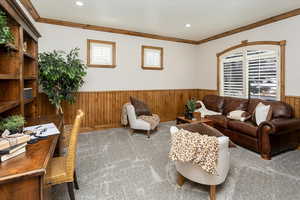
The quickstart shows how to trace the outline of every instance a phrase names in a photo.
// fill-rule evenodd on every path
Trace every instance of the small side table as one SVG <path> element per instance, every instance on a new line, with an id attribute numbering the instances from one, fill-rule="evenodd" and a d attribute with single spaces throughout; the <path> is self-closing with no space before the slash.
<path id="1" fill-rule="evenodd" d="M 188 119 L 183 116 L 178 116 L 176 119 L 176 124 L 194 123 L 204 123 L 208 125 L 213 127 L 214 124 L 212 120 L 205 118 L 198 119 L 192 120 Z"/>

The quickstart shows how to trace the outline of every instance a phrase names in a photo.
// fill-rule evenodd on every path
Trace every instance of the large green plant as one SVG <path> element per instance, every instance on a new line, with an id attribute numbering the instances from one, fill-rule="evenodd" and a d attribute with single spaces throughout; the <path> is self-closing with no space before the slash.
<path id="1" fill-rule="evenodd" d="M 78 58 L 79 54 L 79 49 L 75 48 L 68 53 L 61 51 L 45 52 L 39 54 L 39 82 L 42 89 L 44 93 L 48 96 L 49 100 L 52 104 L 56 106 L 58 112 L 63 113 L 61 105 L 62 102 L 65 101 L 69 103 L 74 103 L 75 99 L 75 92 L 83 85 L 84 81 L 83 79 L 86 74 L 86 65 L 82 64 L 81 60 Z"/>
<path id="2" fill-rule="evenodd" d="M 12 43 L 14 42 L 14 38 L 12 33 L 11 33 L 10 29 L 7 24 L 7 18 L 5 12 L 3 12 L 0 8 L 0 44 L 5 44 Z"/>

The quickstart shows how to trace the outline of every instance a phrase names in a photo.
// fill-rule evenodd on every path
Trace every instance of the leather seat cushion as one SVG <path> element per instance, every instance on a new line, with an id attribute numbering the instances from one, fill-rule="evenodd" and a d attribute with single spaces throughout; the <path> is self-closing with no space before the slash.
<path id="1" fill-rule="evenodd" d="M 203 98 L 203 102 L 206 108 L 213 111 L 221 113 L 223 112 L 224 98 L 216 95 L 207 95 Z"/>
<path id="2" fill-rule="evenodd" d="M 227 123 L 228 119 L 223 115 L 209 115 L 211 116 L 207 116 L 205 117 L 213 121 L 215 125 L 225 128 L 227 128 Z"/>
<path id="3" fill-rule="evenodd" d="M 228 127 L 229 129 L 237 131 L 248 135 L 254 137 L 258 137 L 258 128 L 253 122 L 249 120 L 245 122 L 243 122 L 235 120 L 228 120 Z"/>

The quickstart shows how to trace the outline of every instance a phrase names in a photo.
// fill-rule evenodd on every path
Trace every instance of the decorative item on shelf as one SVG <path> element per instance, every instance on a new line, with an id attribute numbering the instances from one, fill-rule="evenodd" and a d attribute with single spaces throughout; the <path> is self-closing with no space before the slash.
<path id="1" fill-rule="evenodd" d="M 62 51 L 45 52 L 39 54 L 39 83 L 43 92 L 47 95 L 51 104 L 55 105 L 58 114 L 63 114 L 62 106 L 61 105 L 63 101 L 70 103 L 75 103 L 75 95 L 84 82 L 83 78 L 87 74 L 86 70 L 87 66 L 83 64 L 79 58 L 79 47 L 71 50 L 68 54 Z"/>
<path id="2" fill-rule="evenodd" d="M 20 133 L 22 132 L 24 124 L 25 124 L 25 120 L 23 116 L 19 115 L 12 115 L 14 116 L 10 116 L 0 121 L 0 130 L 1 134 L 6 130 L 10 131 L 11 134 Z"/>
<path id="3" fill-rule="evenodd" d="M 25 40 L 23 43 L 23 51 L 26 52 L 27 52 L 28 48 L 27 43 Z"/>
<path id="4" fill-rule="evenodd" d="M 14 37 L 8 25 L 7 24 L 7 17 L 5 12 L 3 12 L 0 8 L 0 45 L 5 45 L 12 44 L 14 41 Z"/>
<path id="5" fill-rule="evenodd" d="M 190 98 L 192 99 L 188 100 L 186 105 L 185 106 L 186 109 L 185 114 L 186 118 L 190 119 L 191 121 L 194 117 L 193 114 L 196 108 L 196 100 L 194 98 Z"/>
<path id="6" fill-rule="evenodd" d="M 33 95 L 32 88 L 24 88 L 24 92 L 23 96 L 24 94 L 24 99 L 32 99 L 33 97 Z"/>

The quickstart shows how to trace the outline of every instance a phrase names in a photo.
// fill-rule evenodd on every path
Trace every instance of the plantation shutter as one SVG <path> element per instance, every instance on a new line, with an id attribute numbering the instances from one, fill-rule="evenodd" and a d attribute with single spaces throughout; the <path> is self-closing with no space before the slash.
<path id="1" fill-rule="evenodd" d="M 247 50 L 247 61 L 248 75 L 250 95 L 251 98 L 257 98 L 269 100 L 276 100 L 279 93 L 278 82 L 279 77 L 278 60 L 277 52 L 272 50 Z"/>
<path id="2" fill-rule="evenodd" d="M 245 94 L 244 80 L 243 59 L 243 52 L 238 52 L 225 57 L 223 60 L 222 65 L 222 77 L 222 95 L 224 96 L 243 97 Z"/>

